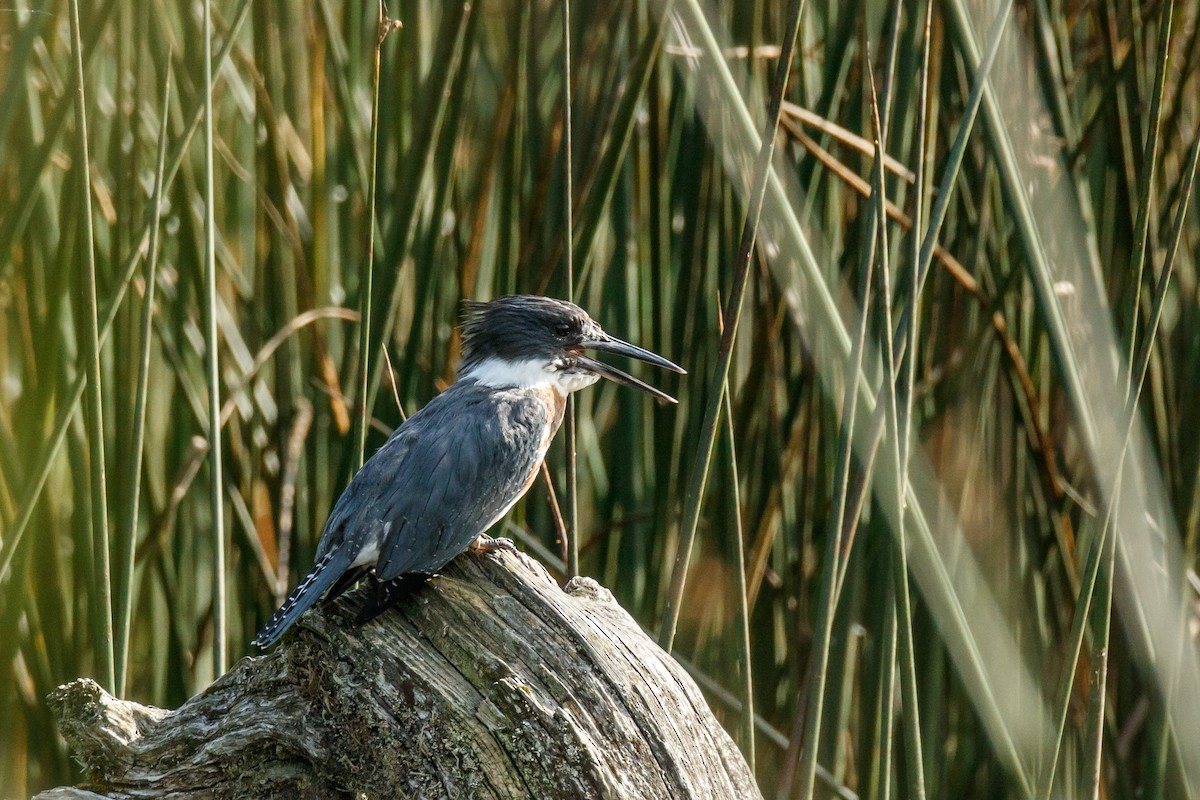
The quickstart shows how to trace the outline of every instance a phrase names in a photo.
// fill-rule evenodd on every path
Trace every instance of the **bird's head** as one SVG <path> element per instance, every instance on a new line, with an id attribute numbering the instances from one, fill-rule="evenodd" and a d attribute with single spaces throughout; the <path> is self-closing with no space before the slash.
<path id="1" fill-rule="evenodd" d="M 474 379 L 480 383 L 501 388 L 514 388 L 549 384 L 564 395 L 592 384 L 603 377 L 645 392 L 664 402 L 676 402 L 674 398 L 620 370 L 588 356 L 585 351 L 598 351 L 623 355 L 683 374 L 685 370 L 663 357 L 607 334 L 585 311 L 573 303 L 539 296 L 508 296 L 489 302 L 466 302 L 462 328 L 463 340 L 463 361 L 458 374 L 461 379 Z"/>

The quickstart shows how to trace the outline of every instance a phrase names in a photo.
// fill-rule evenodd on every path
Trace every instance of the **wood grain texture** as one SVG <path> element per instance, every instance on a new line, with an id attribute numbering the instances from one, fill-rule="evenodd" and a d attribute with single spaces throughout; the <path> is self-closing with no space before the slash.
<path id="1" fill-rule="evenodd" d="M 560 589 L 541 566 L 524 555 L 502 552 L 488 555 L 466 553 L 412 597 L 361 629 L 348 625 L 362 600 L 358 592 L 306 615 L 279 649 L 257 658 L 245 658 L 213 685 L 172 713 L 113 699 L 86 678 L 61 687 L 49 698 L 64 736 L 91 778 L 87 785 L 46 791 L 41 798 L 242 796 L 246 797 L 330 797 L 355 796 L 439 798 L 761 798 L 741 754 L 712 715 L 694 682 L 597 583 L 584 577 Z"/>

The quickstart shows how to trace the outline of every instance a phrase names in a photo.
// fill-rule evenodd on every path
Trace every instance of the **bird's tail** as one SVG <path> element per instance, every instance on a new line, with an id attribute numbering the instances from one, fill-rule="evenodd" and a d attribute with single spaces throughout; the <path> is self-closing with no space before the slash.
<path id="1" fill-rule="evenodd" d="M 265 649 L 276 643 L 298 618 L 318 601 L 325 592 L 339 579 L 349 566 L 349 554 L 342 548 L 333 548 L 320 559 L 295 589 L 291 593 L 265 626 L 260 630 L 251 643 L 260 649 Z"/>

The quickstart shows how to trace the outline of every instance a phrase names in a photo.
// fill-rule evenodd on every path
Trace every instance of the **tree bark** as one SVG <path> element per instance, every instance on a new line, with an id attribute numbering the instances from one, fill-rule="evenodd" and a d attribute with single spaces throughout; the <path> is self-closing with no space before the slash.
<path id="1" fill-rule="evenodd" d="M 60 687 L 49 698 L 64 737 L 91 777 L 88 784 L 51 790 L 38 798 L 323 797 L 356 796 L 430 798 L 761 798 L 742 756 L 711 713 L 695 683 L 596 582 L 578 577 L 561 590 L 539 564 L 520 554 L 462 555 L 419 591 L 371 623 L 356 629 L 349 624 L 363 599 L 356 593 L 306 615 L 282 646 L 264 656 L 243 658 L 232 670 L 173 713 L 116 699 L 85 678 Z"/>

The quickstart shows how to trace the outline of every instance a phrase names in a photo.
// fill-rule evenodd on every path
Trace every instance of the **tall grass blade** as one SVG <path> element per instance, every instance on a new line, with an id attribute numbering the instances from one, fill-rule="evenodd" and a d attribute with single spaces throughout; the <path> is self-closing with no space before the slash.
<path id="1" fill-rule="evenodd" d="M 149 384 L 152 326 L 158 265 L 160 222 L 163 199 L 171 89 L 171 74 L 168 69 L 164 81 L 158 151 L 150 209 L 151 223 L 143 302 L 140 323 L 140 346 L 135 393 L 135 403 L 130 450 L 131 458 L 129 480 L 130 492 L 126 514 L 121 565 L 118 573 L 116 631 L 116 687 L 118 696 L 125 697 L 128 687 L 128 661 L 134 590 L 133 585 L 146 430 L 146 408 Z"/>
<path id="2" fill-rule="evenodd" d="M 933 11 L 932 0 L 924 4 L 920 75 L 914 136 L 915 186 L 908 261 L 910 265 L 903 313 L 910 320 L 907 342 L 900 344 L 905 353 L 900 361 L 898 428 L 896 439 L 900 468 L 900 497 L 907 500 L 909 488 L 909 462 L 912 439 L 913 394 L 919 342 L 920 244 L 928 177 L 926 169 L 926 129 L 928 109 L 930 34 Z M 912 604 L 909 585 L 906 520 L 901 507 L 898 511 L 897 540 L 892 555 L 894 601 L 897 607 L 897 634 L 905 760 L 910 797 L 921 800 L 925 797 L 925 761 L 921 730 L 917 673 L 915 658 Z M 895 365 L 895 341 L 893 337 L 891 357 Z"/>
<path id="3" fill-rule="evenodd" d="M 203 128 L 204 140 L 204 209 L 203 232 L 204 246 L 205 374 L 207 383 L 210 486 L 209 496 L 213 561 L 212 605 L 213 635 L 213 678 L 224 674 L 228 662 L 225 534 L 223 496 L 224 487 L 220 416 L 220 379 L 217 326 L 218 307 L 216 263 L 216 236 L 214 164 L 212 45 L 212 17 L 211 0 L 203 0 L 204 75 L 203 92 L 204 116 Z"/>
<path id="4" fill-rule="evenodd" d="M 1156 73 L 1147 120 L 1148 127 L 1139 173 L 1138 206 L 1130 265 L 1135 276 L 1129 347 L 1127 356 L 1131 370 L 1136 355 L 1137 335 L 1137 321 L 1140 315 L 1141 297 L 1146 256 L 1146 246 L 1149 233 L 1149 222 L 1153 205 L 1150 193 L 1159 158 L 1163 95 L 1166 85 L 1170 38 L 1174 9 L 1174 0 L 1168 0 L 1164 3 L 1157 44 Z"/>
<path id="5" fill-rule="evenodd" d="M 562 34 L 563 96 L 563 126 L 562 141 L 564 189 L 563 194 L 563 210 L 566 293 L 568 301 L 575 301 L 574 227 L 572 108 L 571 31 L 570 0 L 562 0 L 561 27 Z M 566 412 L 565 433 L 567 491 L 567 518 L 565 522 L 567 533 L 567 578 L 579 575 L 580 538 L 577 463 L 577 441 L 576 400 L 573 394 L 569 398 Z"/>
<path id="6" fill-rule="evenodd" d="M 85 409 L 88 444 L 93 556 L 96 579 L 92 586 L 96 593 L 92 610 L 96 620 L 98 666 L 101 684 L 110 690 L 115 688 L 113 618 L 107 488 L 104 440 L 103 390 L 101 380 L 101 348 L 98 319 L 97 274 L 92 209 L 92 196 L 86 103 L 83 76 L 83 61 L 78 0 L 70 0 L 70 16 L 74 59 L 77 165 L 80 182 L 80 251 L 83 256 L 83 272 L 86 369 L 88 376 Z"/>
<path id="7" fill-rule="evenodd" d="M 875 157 L 874 182 L 878 255 L 880 272 L 886 372 L 883 390 L 886 396 L 887 433 L 893 460 L 892 467 L 899 479 L 900 490 L 896 496 L 896 533 L 889 561 L 892 567 L 892 591 L 889 598 L 894 638 L 892 653 L 900 660 L 900 680 L 905 728 L 905 751 L 910 794 L 914 798 L 925 798 L 924 772 L 916 682 L 916 669 L 912 643 L 913 623 L 908 584 L 906 517 L 908 443 L 911 424 L 911 393 L 912 365 L 916 355 L 915 338 L 908 338 L 909 351 L 902 354 L 894 335 L 891 306 L 892 284 L 887 242 L 884 173 L 887 124 L 880 121 L 878 104 L 874 94 L 874 79 L 868 62 L 868 76 L 870 80 L 872 121 L 875 133 Z M 911 326 L 917 325 L 916 302 L 920 284 L 915 270 L 905 298 Z M 916 208 L 922 203 L 923 171 L 918 166 Z M 916 149 L 918 162 L 925 160 L 919 135 Z M 891 731 L 889 727 L 885 740 L 889 749 L 886 755 L 890 762 Z M 912 239 L 918 241 L 919 223 L 914 228 Z M 883 775 L 884 785 L 888 785 L 891 775 Z M 890 701 L 892 688 L 889 684 L 886 696 Z M 923 124 L 918 123 L 918 132 L 923 132 Z M 892 674 L 893 666 L 889 664 L 887 674 Z M 903 403 L 898 399 L 901 393 L 906 398 Z"/>
<path id="8" fill-rule="evenodd" d="M 368 181 L 368 254 L 360 277 L 359 294 L 359 376 L 357 392 L 360 407 L 356 423 L 354 469 L 360 468 L 364 462 L 367 432 L 372 413 L 371 406 L 366 403 L 371 372 L 371 335 L 373 280 L 375 265 L 377 221 L 377 192 L 379 125 L 380 69 L 382 45 L 396 25 L 387 17 L 383 2 L 378 0 L 378 32 L 374 50 L 372 77 L 372 108 Z M 386 341 L 381 348 L 386 357 Z"/>
<path id="9" fill-rule="evenodd" d="M 862 372 L 867 339 L 875 259 L 878 252 L 879 218 L 874 207 L 883 207 L 884 197 L 875 190 L 881 179 L 872 182 L 872 194 L 867 203 L 872 207 L 865 220 L 862 252 L 859 265 L 858 324 L 847 366 L 835 470 L 835 488 L 829 517 L 826 526 L 826 545 L 819 588 L 815 633 L 812 649 L 811 681 L 807 686 L 806 712 L 799 770 L 799 797 L 813 797 L 826 693 L 830 648 L 841 580 L 847 558 L 846 537 L 851 511 L 851 473 L 853 469 L 853 447 L 860 395 L 857 378 Z M 872 168 L 874 176 L 882 167 L 882 160 L 876 160 Z"/>
<path id="10" fill-rule="evenodd" d="M 891 796 L 892 759 L 893 743 L 897 649 L 897 630 L 895 592 L 894 587 L 889 587 L 891 598 L 886 604 L 877 649 L 878 655 L 879 677 L 876 685 L 875 720 L 869 753 L 870 774 L 869 785 L 871 797 L 885 800 Z"/>
<path id="11" fill-rule="evenodd" d="M 1099 589 L 1091 611 L 1093 635 L 1086 730 L 1084 737 L 1083 785 L 1085 796 L 1098 799 L 1101 787 L 1111 620 L 1111 608 L 1116 562 L 1116 535 L 1110 528 L 1114 506 L 1119 500 L 1131 430 L 1127 430 L 1122 446 L 1121 457 L 1100 541 L 1095 545 L 1103 550 L 1099 576 Z M 1151 190 L 1160 147 L 1159 134 L 1174 2 L 1169 0 L 1164 6 L 1159 32 L 1157 66 L 1143 160 L 1131 268 L 1136 278 L 1128 354 L 1130 375 L 1126 411 L 1131 429 L 1137 416 L 1137 397 L 1140 393 L 1143 374 L 1139 372 L 1137 387 L 1132 384 L 1135 367 L 1137 332 L 1149 223 L 1152 203 Z M 1164 293 L 1171 268 L 1169 264 L 1163 271 L 1164 282 L 1160 286 Z M 1156 330 L 1147 330 L 1147 356 Z"/>
<path id="12" fill-rule="evenodd" d="M 725 425 L 729 448 L 729 474 L 732 510 L 734 517 L 734 588 L 737 594 L 736 612 L 739 625 L 739 644 L 742 675 L 741 691 L 742 737 L 743 753 L 753 773 L 756 761 L 754 691 L 751 640 L 751 629 L 746 580 L 745 543 L 741 518 L 742 506 L 735 438 L 732 403 L 727 379 L 724 390 Z"/>

